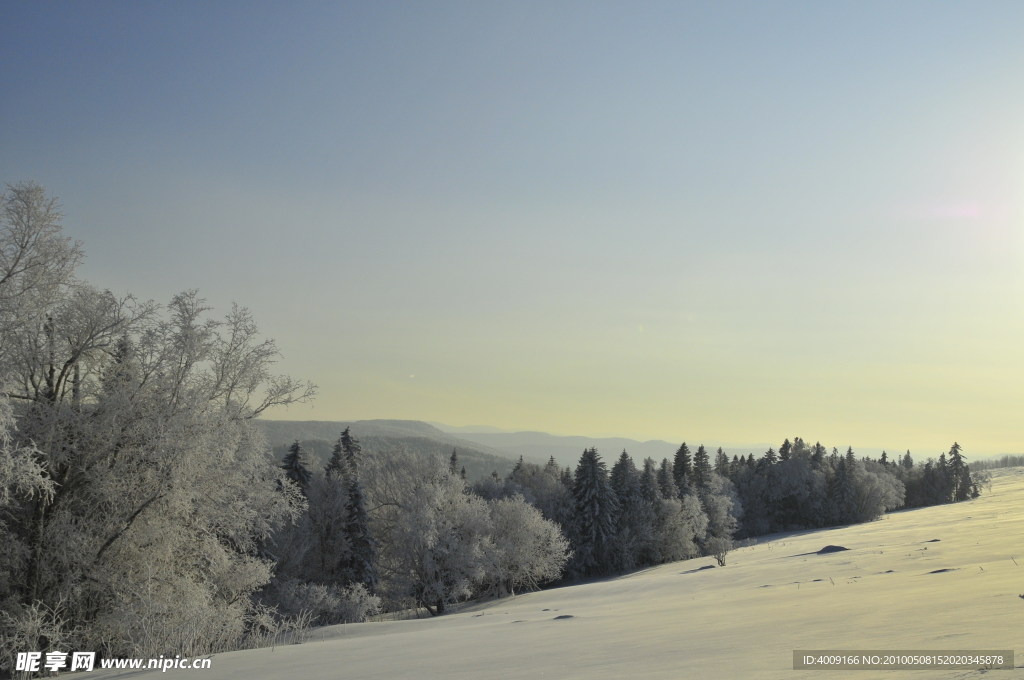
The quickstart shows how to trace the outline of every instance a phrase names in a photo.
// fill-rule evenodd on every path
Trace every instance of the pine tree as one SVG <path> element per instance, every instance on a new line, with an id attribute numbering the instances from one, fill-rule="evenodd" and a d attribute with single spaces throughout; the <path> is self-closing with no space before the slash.
<path id="1" fill-rule="evenodd" d="M 883 450 L 879 462 L 883 465 L 888 465 L 888 459 L 886 451 Z"/>
<path id="2" fill-rule="evenodd" d="M 346 473 L 346 462 L 341 435 L 338 440 L 334 445 L 331 457 L 328 464 L 325 469 L 328 476 L 332 476 L 344 477 Z"/>
<path id="3" fill-rule="evenodd" d="M 912 469 L 914 464 L 909 450 L 907 450 L 905 455 L 902 457 L 901 464 L 905 469 Z"/>
<path id="4" fill-rule="evenodd" d="M 783 444 L 780 448 L 779 453 L 779 460 L 784 461 L 789 460 L 792 448 L 790 442 L 787 438 Z"/>
<path id="5" fill-rule="evenodd" d="M 730 469 L 728 457 L 720 446 L 717 451 L 715 462 L 715 471 L 719 474 L 728 478 Z"/>
<path id="6" fill-rule="evenodd" d="M 856 521 L 855 513 L 856 507 L 856 492 L 854 478 L 857 463 L 851 446 L 846 455 L 838 459 L 834 483 L 836 487 L 834 491 L 837 509 L 839 513 L 839 522 L 844 523 L 851 523 Z"/>
<path id="7" fill-rule="evenodd" d="M 679 497 L 679 490 L 675 483 L 673 472 L 672 463 L 666 458 L 664 458 L 659 468 L 657 478 L 660 492 L 663 498 L 670 499 L 674 499 Z"/>
<path id="8" fill-rule="evenodd" d="M 561 481 L 563 485 L 566 489 L 571 491 L 574 487 L 574 475 L 572 470 L 568 465 L 563 470 L 561 474 Z"/>
<path id="9" fill-rule="evenodd" d="M 771 466 L 775 465 L 778 461 L 778 457 L 774 449 L 770 447 L 768 451 L 763 455 L 762 460 L 765 466 Z"/>
<path id="10" fill-rule="evenodd" d="M 825 447 L 820 444 L 820 442 L 816 442 L 812 450 L 811 458 L 812 464 L 816 469 L 820 469 L 824 461 L 825 453 Z"/>
<path id="11" fill-rule="evenodd" d="M 347 465 L 350 470 L 354 470 L 358 465 L 362 450 L 358 439 L 353 438 L 350 432 L 350 428 L 347 426 L 341 435 L 340 441 L 345 457 Z"/>
<path id="12" fill-rule="evenodd" d="M 692 473 L 692 469 L 691 454 L 685 442 L 679 448 L 674 456 L 673 467 L 674 481 L 680 493 L 683 493 L 689 486 L 690 477 Z"/>
<path id="13" fill-rule="evenodd" d="M 659 474 L 652 459 L 648 458 L 644 462 L 644 468 L 640 478 L 640 494 L 644 501 L 652 506 L 661 498 L 660 484 L 658 480 Z"/>
<path id="14" fill-rule="evenodd" d="M 452 453 L 450 457 L 449 468 L 450 473 L 454 475 L 458 473 L 459 468 L 457 452 L 454 447 Z"/>
<path id="15" fill-rule="evenodd" d="M 599 573 L 611 567 L 611 551 L 615 537 L 615 519 L 619 511 L 617 497 L 609 481 L 607 469 L 594 447 L 584 451 L 576 470 L 572 489 L 575 509 L 574 544 L 576 568 L 584 573 Z"/>
<path id="16" fill-rule="evenodd" d="M 609 482 L 616 495 L 620 509 L 625 509 L 634 497 L 639 494 L 639 474 L 632 459 L 624 449 L 622 453 L 613 467 L 609 476 Z"/>
<path id="17" fill-rule="evenodd" d="M 953 491 L 953 501 L 956 502 L 964 501 L 971 497 L 971 487 L 975 486 L 971 479 L 971 472 L 964 461 L 964 457 L 961 451 L 960 444 L 953 442 L 953 446 L 949 451 L 949 476 L 952 483 Z"/>
<path id="18" fill-rule="evenodd" d="M 936 466 L 939 488 L 939 503 L 947 503 L 953 501 L 953 481 L 945 453 L 941 453 Z"/>
<path id="19" fill-rule="evenodd" d="M 285 472 L 287 478 L 294 482 L 305 492 L 305 490 L 309 483 L 312 475 L 305 462 L 306 457 L 306 453 L 297 439 L 289 448 L 287 454 L 284 458 L 281 467 Z"/>
<path id="20" fill-rule="evenodd" d="M 365 501 L 361 483 L 355 470 L 352 470 L 349 485 L 349 493 L 343 530 L 348 541 L 349 551 L 346 563 L 341 571 L 344 579 L 347 583 L 363 584 L 371 594 L 377 586 L 376 557 L 376 545 L 370 533 L 370 519 L 366 510 Z"/>
<path id="21" fill-rule="evenodd" d="M 701 491 L 706 490 L 710 482 L 711 466 L 708 454 L 703 445 L 700 445 L 693 458 L 693 469 L 692 476 L 695 489 Z"/>

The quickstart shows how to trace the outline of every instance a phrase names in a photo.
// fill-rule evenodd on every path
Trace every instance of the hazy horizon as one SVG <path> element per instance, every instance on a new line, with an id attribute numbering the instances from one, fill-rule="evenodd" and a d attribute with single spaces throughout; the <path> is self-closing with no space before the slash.
<path id="1" fill-rule="evenodd" d="M 1020 3 L 512 4 L 112 4 L 8 2 L 0 26 L 0 182 L 36 181 L 61 200 L 66 234 L 85 244 L 84 281 L 165 304 L 175 293 L 196 287 L 220 316 L 237 300 L 284 352 L 278 370 L 320 385 L 315 403 L 266 414 L 284 420 L 405 419 L 596 437 L 780 443 L 785 437 L 934 455 L 958 441 L 971 459 L 1024 450 L 1019 414 L 1024 406 L 1024 45 Z"/>

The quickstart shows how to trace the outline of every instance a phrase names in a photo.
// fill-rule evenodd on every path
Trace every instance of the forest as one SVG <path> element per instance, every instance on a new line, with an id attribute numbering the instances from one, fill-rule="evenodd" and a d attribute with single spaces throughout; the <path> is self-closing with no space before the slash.
<path id="1" fill-rule="evenodd" d="M 84 247 L 63 235 L 59 207 L 40 185 L 25 183 L 7 187 L 0 214 L 0 655 L 8 669 L 16 651 L 89 650 L 108 656 L 196 655 L 260 645 L 286 631 L 413 609 L 439 616 L 467 598 L 496 597 L 708 554 L 724 567 L 735 542 L 770 533 L 870 521 L 891 510 L 977 498 L 985 480 L 972 472 L 958 443 L 937 458 L 916 464 L 910 453 L 872 460 L 794 438 L 755 460 L 681 445 L 673 459 L 634 461 L 625 450 L 607 463 L 594 447 L 583 451 L 575 469 L 519 461 L 511 473 L 467 480 L 456 450 L 449 457 L 416 455 L 398 448 L 368 456 L 348 429 L 340 433 L 327 466 L 312 465 L 300 441 L 293 444 L 282 464 L 273 457 L 256 420 L 269 408 L 307 402 L 317 393 L 314 384 L 273 373 L 279 351 L 273 341 L 262 339 L 250 312 L 237 305 L 218 319 L 196 291 L 185 291 L 162 305 L 99 289 L 75 277 Z"/>

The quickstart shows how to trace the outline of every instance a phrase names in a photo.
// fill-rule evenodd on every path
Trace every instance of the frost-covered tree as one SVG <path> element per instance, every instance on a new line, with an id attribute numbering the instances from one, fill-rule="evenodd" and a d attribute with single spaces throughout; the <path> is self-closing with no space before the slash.
<path id="1" fill-rule="evenodd" d="M 679 498 L 663 498 L 657 508 L 657 521 L 655 534 L 656 562 L 670 562 L 689 559 L 700 554 L 698 542 L 703 541 L 707 533 L 708 519 L 697 497 L 691 494 L 687 494 Z"/>
<path id="2" fill-rule="evenodd" d="M 0 377 L 7 376 L 12 367 L 9 363 L 18 359 L 8 354 L 18 342 L 18 335 L 39 325 L 74 284 L 73 272 L 83 257 L 81 245 L 64 236 L 60 223 L 62 216 L 56 199 L 49 197 L 41 186 L 31 182 L 10 185 L 0 196 Z"/>
<path id="3" fill-rule="evenodd" d="M 373 524 L 378 553 L 379 592 L 388 607 L 397 608 L 407 601 L 426 608 L 433 615 L 444 613 L 451 604 L 468 597 L 485 581 L 493 550 L 490 513 L 487 503 L 477 495 L 466 493 L 464 480 L 450 472 L 448 462 L 440 457 L 420 457 L 401 450 L 381 452 L 367 460 L 364 470 L 368 511 Z"/>
<path id="4" fill-rule="evenodd" d="M 487 579 L 496 589 L 500 595 L 514 594 L 517 589 L 535 590 L 543 583 L 560 577 L 569 556 L 569 544 L 556 523 L 545 519 L 537 509 L 526 503 L 521 495 L 489 502 L 492 528 L 491 539 L 493 549 L 487 571 Z"/>
<path id="5" fill-rule="evenodd" d="M 20 499 L 32 499 L 38 496 L 51 497 L 54 491 L 53 481 L 47 476 L 44 468 L 37 460 L 37 449 L 32 445 L 18 445 L 15 440 L 16 423 L 7 395 L 0 391 L 0 510 Z M 0 523 L 0 535 L 4 529 L 4 525 Z M 8 557 L 14 557 L 7 551 L 2 552 L 8 552 Z"/>
<path id="6" fill-rule="evenodd" d="M 176 296 L 164 310 L 73 282 L 58 288 L 44 312 L 6 336 L 5 368 L 10 393 L 18 399 L 17 430 L 10 430 L 13 447 L 35 446 L 33 459 L 53 485 L 53 493 L 20 498 L 6 523 L 4 542 L 24 557 L 20 565 L 2 576 L 9 596 L 1 606 L 16 623 L 34 606 L 62 607 L 67 624 L 77 631 L 77 644 L 120 656 L 156 652 L 172 648 L 195 654 L 244 635 L 251 594 L 270 579 L 271 563 L 259 555 L 260 544 L 304 505 L 296 489 L 273 464 L 265 440 L 250 420 L 270 406 L 308 399 L 313 388 L 269 374 L 277 352 L 272 342 L 260 341 L 249 313 L 236 307 L 222 322 L 205 318 L 206 306 L 194 292 Z"/>

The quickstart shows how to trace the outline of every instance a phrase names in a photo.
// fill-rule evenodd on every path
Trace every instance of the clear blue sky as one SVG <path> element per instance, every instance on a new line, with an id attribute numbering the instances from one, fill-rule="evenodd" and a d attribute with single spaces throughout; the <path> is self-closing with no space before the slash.
<path id="1" fill-rule="evenodd" d="M 112 290 L 165 301 L 177 291 L 196 287 L 221 311 L 234 301 L 249 307 L 284 352 L 280 369 L 321 385 L 317 404 L 272 415 L 305 419 L 406 418 L 580 434 L 742 442 L 801 436 L 824 443 L 936 452 L 959 440 L 974 455 L 1024 450 L 1024 38 L 1024 3 L 470 3 L 6 2 L 0 8 L 0 181 L 36 180 L 61 199 L 66 230 L 87 247 L 82 277 Z"/>

